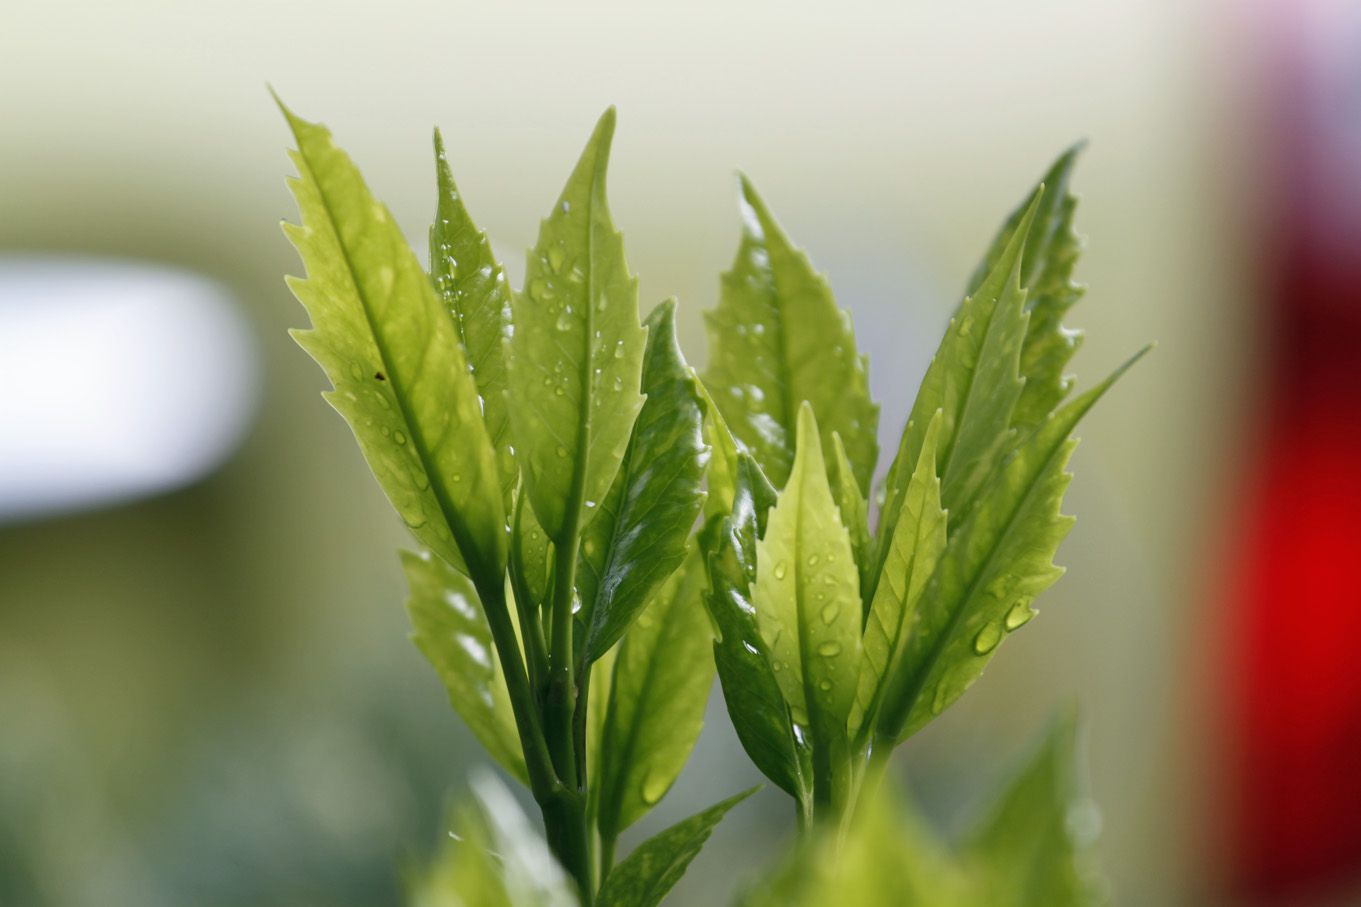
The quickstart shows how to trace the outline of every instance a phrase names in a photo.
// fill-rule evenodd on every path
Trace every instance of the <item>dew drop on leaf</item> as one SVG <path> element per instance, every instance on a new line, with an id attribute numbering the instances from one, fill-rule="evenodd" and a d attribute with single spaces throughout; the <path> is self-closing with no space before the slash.
<path id="1" fill-rule="evenodd" d="M 974 640 L 973 647 L 976 654 L 984 655 L 996 648 L 1003 635 L 1002 629 L 995 623 L 989 623 L 980 629 Z"/>

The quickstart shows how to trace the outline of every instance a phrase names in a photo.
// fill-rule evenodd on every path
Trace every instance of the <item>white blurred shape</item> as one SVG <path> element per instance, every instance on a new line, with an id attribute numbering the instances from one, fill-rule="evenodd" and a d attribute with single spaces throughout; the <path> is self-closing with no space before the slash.
<path id="1" fill-rule="evenodd" d="M 253 341 L 236 303 L 223 287 L 199 275 L 152 264 L 53 256 L 49 257 L 0 257 L 0 361 L 6 390 L 0 393 L 0 523 L 105 505 L 181 487 L 209 473 L 237 448 L 257 404 L 257 359 Z"/>

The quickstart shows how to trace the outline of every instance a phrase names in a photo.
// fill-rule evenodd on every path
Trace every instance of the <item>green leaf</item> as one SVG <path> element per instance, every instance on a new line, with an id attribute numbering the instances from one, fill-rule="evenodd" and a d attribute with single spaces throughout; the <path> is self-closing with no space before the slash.
<path id="1" fill-rule="evenodd" d="M 692 375 L 697 391 L 705 404 L 704 439 L 713 453 L 708 465 L 707 476 L 707 494 L 704 511 L 707 517 L 732 513 L 738 470 L 738 445 L 702 380 L 692 371 Z"/>
<path id="2" fill-rule="evenodd" d="M 666 794 L 681 770 L 700 732 L 714 668 L 708 653 L 713 634 L 700 600 L 705 577 L 697 551 L 666 581 L 634 623 L 621 644 L 614 667 L 607 718 L 604 725 L 599 772 L 594 782 L 598 796 L 598 823 L 602 839 L 611 840 L 649 810 Z"/>
<path id="3" fill-rule="evenodd" d="M 625 458 L 609 494 L 599 504 L 599 512 L 583 533 L 577 583 L 586 630 L 585 655 L 588 662 L 597 659 L 617 641 L 657 588 L 683 561 L 689 536 L 703 504 L 702 483 L 710 452 L 703 439 L 704 404 L 697 391 L 692 373 L 681 354 L 675 328 L 675 301 L 664 302 L 647 319 L 648 339 L 642 382 L 646 400 L 638 416 Z"/>
<path id="4" fill-rule="evenodd" d="M 698 854 L 716 826 L 731 809 L 760 788 L 753 788 L 725 800 L 676 824 L 641 844 L 606 877 L 597 900 L 598 907 L 656 907 L 681 877 L 690 863 Z"/>
<path id="5" fill-rule="evenodd" d="M 799 413 L 798 450 L 789 480 L 769 516 L 766 534 L 757 544 L 757 572 L 753 595 L 758 626 L 771 658 L 775 675 L 795 723 L 809 728 L 812 739 L 815 778 L 835 779 L 840 769 L 833 754 L 846 742 L 848 717 L 855 697 L 861 653 L 862 614 L 857 567 L 853 559 L 850 536 L 842 523 L 829 486 L 816 421 L 810 405 L 804 404 Z"/>
<path id="6" fill-rule="evenodd" d="M 843 525 L 847 528 L 851 541 L 853 556 L 858 569 L 862 592 L 870 587 L 868 573 L 872 569 L 871 540 L 868 524 L 868 509 L 866 500 L 859 487 L 840 436 L 833 433 L 833 451 L 829 466 L 829 481 Z M 868 603 L 864 609 L 868 613 Z"/>
<path id="7" fill-rule="evenodd" d="M 475 810 L 466 807 L 459 814 L 454 824 L 455 829 L 440 846 L 431 864 L 412 880 L 408 900 L 411 907 L 516 907 L 507 888 L 501 863 L 491 851 L 490 833 L 482 816 Z"/>
<path id="8" fill-rule="evenodd" d="M 477 390 L 449 314 L 386 208 L 376 202 L 348 157 L 333 144 L 328 130 L 298 118 L 281 105 L 299 147 L 292 156 L 300 175 L 289 182 L 302 216 L 302 225 L 284 225 L 307 269 L 307 279 L 289 278 L 289 286 L 310 313 L 312 329 L 293 332 L 298 342 L 322 366 L 335 388 L 326 398 L 349 422 L 370 466 L 391 502 L 419 541 L 453 565 L 467 564 L 474 575 L 500 578 L 506 561 L 505 522 L 494 451 L 483 423 Z"/>
<path id="9" fill-rule="evenodd" d="M 1082 340 L 1081 333 L 1063 327 L 1062 317 L 1081 297 L 1085 289 L 1071 280 L 1082 244 L 1072 225 L 1077 201 L 1067 189 L 1081 144 L 1064 151 L 1042 178 L 1039 206 L 1026 238 L 1020 278 L 1022 285 L 1028 288 L 1027 307 L 1030 316 L 1021 357 L 1021 374 L 1026 383 L 1013 415 L 1012 424 L 1024 428 L 1037 426 L 1068 395 L 1073 381 L 1063 373 Z M 1024 204 L 1010 214 L 971 281 L 969 290 L 972 294 L 1000 258 L 1025 216 Z"/>
<path id="10" fill-rule="evenodd" d="M 1028 227 L 1038 209 L 1040 196 L 1033 196 L 1016 232 L 976 291 L 961 303 L 925 375 L 888 476 L 878 538 L 880 568 L 873 572 L 880 577 L 908 482 L 916 467 L 929 421 L 938 410 L 942 413 L 936 468 L 942 480 L 942 504 L 949 513 L 952 526 L 964 521 L 981 485 L 1009 449 L 1011 417 L 1024 385 L 1019 374 L 1021 348 L 1026 333 L 1025 292 L 1019 284 L 1023 247 Z"/>
<path id="11" fill-rule="evenodd" d="M 936 453 L 942 415 L 938 411 L 931 419 L 915 471 L 908 484 L 884 565 L 885 581 L 878 582 L 862 639 L 864 657 L 861 663 L 856 704 L 851 724 L 852 729 L 870 728 L 878 711 L 884 681 L 903 649 L 913 617 L 919 608 L 922 595 L 939 562 L 946 545 L 946 514 L 940 503 L 940 482 L 936 473 Z"/>
<path id="12" fill-rule="evenodd" d="M 797 843 L 774 873 L 740 900 L 741 907 L 824 907 L 841 904 L 869 907 L 988 907 L 991 903 L 977 898 L 977 889 L 954 858 L 909 803 L 888 788 L 863 799 L 847 828 L 817 827 L 807 839 Z"/>
<path id="13" fill-rule="evenodd" d="M 1083 816 L 1092 816 L 1095 808 L 1080 796 L 1076 764 L 1077 722 L 1070 713 L 1057 720 L 1041 746 L 1005 788 L 1000 797 L 967 838 L 962 849 L 963 860 L 984 883 L 986 897 L 983 902 L 996 907 L 1024 907 L 1041 904 L 1057 907 L 1093 907 L 1106 901 L 1101 886 L 1088 867 L 1084 852 L 1095 832 L 1095 819 L 1082 823 Z"/>
<path id="14" fill-rule="evenodd" d="M 509 346 L 509 386 L 512 397 L 511 426 L 526 491 L 542 528 L 554 541 L 562 541 L 588 522 L 616 476 L 643 398 L 639 390 L 646 335 L 638 320 L 636 279 L 628 273 L 621 237 L 611 221 L 604 187 L 615 118 L 613 108 L 604 113 L 551 214 L 542 222 L 537 246 L 528 256 L 524 291 L 513 298 L 514 330 Z"/>
<path id="15" fill-rule="evenodd" d="M 473 223 L 451 175 L 441 134 L 434 131 L 438 200 L 435 220 L 429 235 L 431 277 L 452 318 L 483 404 L 482 414 L 496 454 L 505 510 L 510 511 L 518 475 L 511 446 L 504 338 L 510 326 L 510 291 L 501 266 L 494 256 L 485 233 Z"/>
<path id="16" fill-rule="evenodd" d="M 410 589 L 407 608 L 413 627 L 412 640 L 435 669 L 448 692 L 451 704 L 493 758 L 514 777 L 528 785 L 528 777 L 506 686 L 494 648 L 488 623 L 472 581 L 440 559 L 403 550 L 400 556 Z"/>
<path id="17" fill-rule="evenodd" d="M 711 519 L 699 541 L 705 553 L 709 582 L 706 604 L 720 636 L 714 643 L 714 658 L 730 718 L 741 743 L 759 771 L 805 806 L 811 799 L 811 756 L 794 735 L 792 720 L 759 628 L 750 590 L 756 579 L 756 545 L 777 496 L 752 458 L 744 453 L 738 455 L 731 514 Z"/>
<path id="18" fill-rule="evenodd" d="M 1061 513 L 1062 497 L 1071 477 L 1064 469 L 1077 441 L 1069 436 L 1077 423 L 1123 372 L 1143 355 L 1142 351 L 1101 383 L 1047 418 L 994 476 L 971 518 L 951 534 L 938 568 L 921 600 L 902 660 L 888 683 L 878 735 L 900 740 L 918 730 L 957 699 L 981 673 L 1005 636 L 1030 620 L 1032 600 L 1063 573 L 1051 561 L 1074 519 Z"/>
<path id="19" fill-rule="evenodd" d="M 867 492 L 877 457 L 878 406 L 869 397 L 866 358 L 857 352 L 849 314 L 838 307 L 824 278 L 815 271 L 804 253 L 790 243 L 748 180 L 741 178 L 742 240 L 732 269 L 722 276 L 719 306 L 706 315 L 711 341 L 710 367 L 705 379 L 732 432 L 748 449 L 777 486 L 786 482 L 795 454 L 794 437 L 800 404 L 808 401 L 825 432 L 824 455 L 831 459 L 833 432 L 843 438 L 861 493 Z"/>
<path id="20" fill-rule="evenodd" d="M 474 778 L 473 788 L 484 817 L 489 839 L 499 860 L 501 876 L 510 904 L 514 907 L 576 907 L 578 900 L 573 889 L 573 885 L 509 791 L 494 776 L 485 775 Z"/>

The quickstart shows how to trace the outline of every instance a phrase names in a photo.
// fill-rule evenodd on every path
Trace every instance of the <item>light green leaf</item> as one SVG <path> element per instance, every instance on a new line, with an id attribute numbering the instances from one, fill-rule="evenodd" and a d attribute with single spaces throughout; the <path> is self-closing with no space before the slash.
<path id="1" fill-rule="evenodd" d="M 815 777 L 836 777 L 840 766 L 827 762 L 846 740 L 848 717 L 855 697 L 861 653 L 862 614 L 857 567 L 853 559 L 850 537 L 840 517 L 830 489 L 817 426 L 810 404 L 799 409 L 798 450 L 789 480 L 769 516 L 766 534 L 757 544 L 757 573 L 753 594 L 758 626 L 768 650 L 777 681 L 796 723 L 811 729 Z"/>
<path id="2" fill-rule="evenodd" d="M 884 679 L 902 651 L 928 581 L 934 573 L 946 545 L 946 514 L 940 503 L 940 482 L 936 473 L 936 451 L 942 415 L 938 411 L 931 419 L 915 471 L 907 487 L 884 564 L 885 579 L 877 584 L 862 640 L 864 657 L 861 663 L 856 703 L 850 728 L 869 730 L 878 711 Z"/>
<path id="3" fill-rule="evenodd" d="M 681 877 L 690 863 L 698 854 L 716 826 L 731 809 L 760 788 L 753 788 L 725 800 L 676 824 L 641 844 L 606 877 L 597 901 L 598 907 L 656 907 Z"/>
<path id="4" fill-rule="evenodd" d="M 890 678 L 879 723 L 879 736 L 900 740 L 918 730 L 958 698 L 981 673 L 1004 637 L 1031 619 L 1033 599 L 1063 573 L 1051 560 L 1074 521 L 1060 512 L 1062 497 L 1071 477 L 1064 468 L 1077 441 L 1069 437 L 1077 422 L 1142 352 L 1101 383 L 1047 418 L 994 476 L 969 521 L 951 532 L 943 557 L 922 598 L 904 655 Z"/>
<path id="5" fill-rule="evenodd" d="M 731 514 L 710 519 L 699 540 L 706 557 L 709 585 L 705 601 L 720 637 L 714 642 L 714 658 L 730 718 L 743 747 L 759 770 L 806 808 L 811 802 L 811 754 L 794 735 L 792 719 L 759 629 L 750 589 L 756 580 L 756 545 L 777 496 L 752 458 L 744 453 L 738 455 Z"/>
<path id="6" fill-rule="evenodd" d="M 438 199 L 434 224 L 430 231 L 430 271 L 435 287 L 450 313 L 482 401 L 482 414 L 496 454 L 505 509 L 510 510 L 518 477 L 511 446 L 504 340 L 510 325 L 510 291 L 501 266 L 495 259 L 485 233 L 473 223 L 450 172 L 442 137 L 437 129 L 434 134 Z"/>
<path id="7" fill-rule="evenodd" d="M 872 569 L 871 540 L 868 524 L 868 509 L 866 500 L 859 487 L 840 436 L 834 433 L 832 457 L 829 463 L 829 481 L 843 525 L 847 528 L 850 537 L 854 559 L 858 569 L 862 593 L 870 587 L 868 573 Z M 864 602 L 867 613 L 868 604 Z"/>
<path id="8" fill-rule="evenodd" d="M 514 777 L 528 785 L 528 778 L 506 686 L 495 652 L 488 623 L 472 581 L 436 557 L 403 551 L 400 557 L 410 590 L 407 608 L 413 627 L 412 640 L 433 666 L 448 691 L 451 704 L 493 758 Z"/>
<path id="9" fill-rule="evenodd" d="M 869 397 L 866 358 L 857 352 L 849 314 L 838 307 L 824 278 L 815 271 L 804 253 L 792 245 L 746 178 L 741 179 L 742 240 L 732 269 L 722 276 L 719 306 L 706 315 L 711 343 L 710 366 L 705 380 L 734 436 L 743 443 L 777 486 L 786 482 L 795 454 L 794 437 L 800 404 L 808 401 L 824 431 L 824 455 L 831 459 L 833 432 L 843 438 L 861 493 L 867 492 L 877 457 L 878 406 Z"/>
<path id="10" fill-rule="evenodd" d="M 675 328 L 675 304 L 673 299 L 660 305 L 647 320 L 648 340 L 643 375 L 644 404 L 636 422 L 628 449 L 612 488 L 597 507 L 599 511 L 583 534 L 576 586 L 582 602 L 581 617 L 586 627 L 585 657 L 588 662 L 600 657 L 619 639 L 655 589 L 683 562 L 689 536 L 703 504 L 702 483 L 710 452 L 703 439 L 704 406 L 679 346 Z"/>
<path id="11" fill-rule="evenodd" d="M 827 827 L 815 830 L 808 840 L 799 842 L 771 876 L 740 900 L 741 907 L 824 907 L 843 904 L 858 907 L 992 907 L 977 897 L 979 890 L 911 805 L 889 788 L 863 799 L 847 829 Z"/>
<path id="12" fill-rule="evenodd" d="M 492 775 L 480 775 L 473 778 L 473 789 L 484 817 L 489 839 L 501 865 L 501 877 L 512 907 L 575 907 L 578 903 L 573 884 L 552 855 L 546 843 L 531 824 L 510 792 Z"/>
<path id="13" fill-rule="evenodd" d="M 413 907 L 516 907 L 507 888 L 501 863 L 491 851 L 491 835 L 481 814 L 470 808 L 464 808 L 458 815 L 454 824 L 455 830 L 442 842 L 429 866 L 424 869 L 411 881 L 408 902 Z"/>
<path id="14" fill-rule="evenodd" d="M 1094 907 L 1107 901 L 1101 884 L 1088 867 L 1084 852 L 1096 831 L 1095 807 L 1080 796 L 1076 759 L 1077 729 L 1075 717 L 1069 713 L 1056 722 L 1041 746 L 1005 788 L 995 804 L 967 837 L 961 852 L 965 863 L 984 884 L 985 903 L 993 907 L 1025 907 L 1042 904 L 1052 907 Z"/>
<path id="15" fill-rule="evenodd" d="M 1021 348 L 1026 334 L 1025 292 L 1019 282 L 1024 240 L 1041 198 L 1033 196 L 1017 231 L 975 293 L 965 299 L 952 319 L 922 382 L 885 486 L 885 501 L 878 530 L 878 561 L 881 566 L 886 557 L 908 482 L 916 467 L 929 421 L 938 410 L 942 413 L 936 469 L 942 480 L 942 504 L 949 513 L 952 526 L 964 521 L 981 485 L 1009 449 L 1011 417 L 1024 385 L 1019 374 Z M 873 573 L 882 578 L 882 568 Z"/>
<path id="16" fill-rule="evenodd" d="M 1071 175 L 1081 144 L 1065 151 L 1044 174 L 1039 208 L 1031 222 L 1021 266 L 1020 283 L 1028 288 L 1027 307 L 1030 317 L 1021 357 L 1021 375 L 1027 381 L 1012 418 L 1014 426 L 1032 428 L 1057 407 L 1070 390 L 1073 381 L 1063 373 L 1082 340 L 1081 333 L 1062 326 L 1063 315 L 1082 297 L 1085 288 L 1072 282 L 1072 275 L 1081 250 L 1081 241 L 1072 228 L 1077 199 L 1068 191 Z M 1010 214 L 984 260 L 971 279 L 969 294 L 982 284 L 1006 248 L 1026 213 L 1024 204 Z"/>
<path id="17" fill-rule="evenodd" d="M 610 840 L 652 808 L 664 796 L 680 772 L 700 732 L 714 668 L 709 654 L 712 632 L 701 602 L 704 579 L 702 564 L 696 550 L 660 588 L 625 636 L 617 654 L 600 752 L 599 773 L 594 781 L 598 796 L 598 825 L 603 840 Z"/>
<path id="18" fill-rule="evenodd" d="M 513 298 L 514 332 L 509 344 L 509 386 L 512 397 L 511 426 L 526 491 L 542 528 L 554 541 L 562 541 L 588 522 L 616 476 L 643 398 L 639 390 L 646 335 L 638 320 L 636 279 L 628 273 L 621 237 L 611 221 L 604 187 L 615 116 L 612 108 L 603 115 L 550 215 L 542 222 L 537 246 L 528 256 L 524 291 Z"/>
<path id="19" fill-rule="evenodd" d="M 333 144 L 328 130 L 297 118 L 281 105 L 299 147 L 292 156 L 300 175 L 289 182 L 302 216 L 302 225 L 284 225 L 307 269 L 307 279 L 289 279 L 289 286 L 310 313 L 312 329 L 294 332 L 295 339 L 323 368 L 336 389 L 325 397 L 348 420 L 380 485 L 418 540 L 449 562 L 499 581 L 506 559 L 504 517 L 494 453 L 483 422 L 475 383 L 470 375 L 451 318 L 385 207 L 375 201 L 348 157 Z"/>

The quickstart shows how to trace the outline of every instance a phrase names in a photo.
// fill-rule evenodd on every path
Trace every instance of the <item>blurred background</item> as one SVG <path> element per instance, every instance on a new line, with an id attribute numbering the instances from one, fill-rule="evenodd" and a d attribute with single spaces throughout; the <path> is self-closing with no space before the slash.
<path id="1" fill-rule="evenodd" d="M 320 400 L 324 377 L 284 333 L 306 319 L 281 279 L 300 268 L 277 223 L 296 214 L 284 187 L 290 138 L 264 86 L 268 80 L 300 115 L 327 122 L 420 249 L 434 204 L 430 127 L 442 126 L 457 180 L 513 275 L 599 111 L 619 105 L 610 197 L 646 307 L 675 293 L 692 362 L 705 360 L 701 318 L 737 245 L 734 169 L 746 171 L 854 315 L 890 449 L 949 312 L 998 223 L 1063 147 L 1089 139 L 1076 179 L 1088 295 L 1068 320 L 1088 333 L 1075 370 L 1089 384 L 1151 338 L 1161 345 L 1086 422 L 1067 508 L 1080 522 L 1059 555 L 1069 576 L 1039 601 L 1044 617 L 1010 643 L 971 694 L 905 748 L 898 764 L 930 814 L 948 831 L 978 807 L 1059 706 L 1077 700 L 1085 717 L 1091 795 L 1102 815 L 1100 858 L 1122 905 L 1361 904 L 1361 585 L 1361 6 L 1351 0 L 1200 0 L 675 3 L 231 2 L 7 0 L 0 29 L 0 356 L 10 389 L 0 396 L 0 905 L 347 905 L 397 903 L 404 869 L 425 858 L 477 752 L 407 635 L 396 549 L 406 542 L 342 421 Z M 675 904 L 715 904 L 778 851 L 791 815 L 779 792 L 767 791 L 726 821 L 676 894 Z M 638 837 L 756 780 L 716 698 L 693 762 Z"/>

